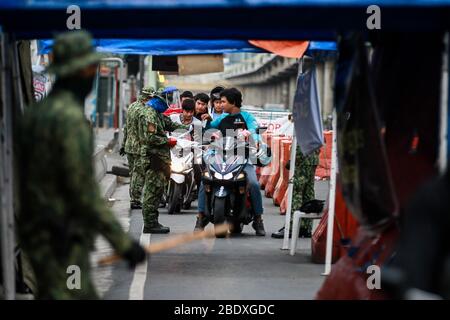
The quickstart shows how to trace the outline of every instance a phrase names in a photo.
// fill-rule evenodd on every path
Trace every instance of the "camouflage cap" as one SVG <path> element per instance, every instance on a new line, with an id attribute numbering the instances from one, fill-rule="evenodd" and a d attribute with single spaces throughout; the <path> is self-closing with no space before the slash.
<path id="1" fill-rule="evenodd" d="M 144 86 L 146 87 L 142 88 L 141 93 L 144 97 L 151 97 L 155 95 L 156 93 L 155 89 L 153 87 L 149 86 Z"/>
<path id="2" fill-rule="evenodd" d="M 78 30 L 76 31 L 71 31 L 62 33 L 56 36 L 54 40 L 53 51 L 53 63 L 47 68 L 47 72 L 52 73 L 59 77 L 69 76 L 86 67 L 92 64 L 100 62 L 101 55 L 95 52 L 92 42 L 93 41 L 91 35 L 86 31 Z"/>

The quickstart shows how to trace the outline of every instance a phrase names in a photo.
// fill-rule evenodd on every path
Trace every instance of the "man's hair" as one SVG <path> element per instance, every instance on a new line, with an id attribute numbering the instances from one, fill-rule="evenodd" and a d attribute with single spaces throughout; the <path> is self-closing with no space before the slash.
<path id="1" fill-rule="evenodd" d="M 225 97 L 228 101 L 230 103 L 235 105 L 235 106 L 240 108 L 242 104 L 242 94 L 238 89 L 234 88 L 224 89 L 220 94 L 220 97 Z"/>
<path id="2" fill-rule="evenodd" d="M 187 99 L 183 101 L 182 105 L 182 109 L 188 111 L 194 111 L 195 109 L 195 101 L 192 99 Z"/>
<path id="3" fill-rule="evenodd" d="M 208 95 L 204 93 L 199 93 L 195 95 L 194 99 L 195 101 L 199 100 L 207 104 L 208 104 L 210 99 Z"/>
<path id="4" fill-rule="evenodd" d="M 210 94 L 210 98 L 212 101 L 219 100 L 220 100 L 220 92 L 221 92 L 226 89 L 225 88 L 221 86 L 217 86 L 211 90 Z"/>
<path id="5" fill-rule="evenodd" d="M 193 99 L 194 96 L 192 92 L 190 91 L 184 91 L 180 96 L 180 98 L 188 98 Z"/>

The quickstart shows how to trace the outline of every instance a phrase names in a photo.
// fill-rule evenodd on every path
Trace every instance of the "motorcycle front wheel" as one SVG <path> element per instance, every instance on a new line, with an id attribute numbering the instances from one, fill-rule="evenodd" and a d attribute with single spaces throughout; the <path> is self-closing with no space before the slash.
<path id="1" fill-rule="evenodd" d="M 215 198 L 214 201 L 213 216 L 213 220 L 215 227 L 215 228 L 220 225 L 226 222 L 226 199 L 224 198 Z M 225 234 L 216 234 L 216 238 L 223 238 L 227 235 Z"/>
<path id="2" fill-rule="evenodd" d="M 168 214 L 173 214 L 180 211 L 180 205 L 181 207 L 180 201 L 180 197 L 182 200 L 183 185 L 181 184 L 174 183 L 172 193 L 168 200 L 169 200 L 168 207 Z"/>

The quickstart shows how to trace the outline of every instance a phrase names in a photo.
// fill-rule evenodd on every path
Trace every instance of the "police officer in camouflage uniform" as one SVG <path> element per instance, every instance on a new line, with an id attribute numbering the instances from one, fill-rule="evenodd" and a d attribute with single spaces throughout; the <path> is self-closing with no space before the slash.
<path id="1" fill-rule="evenodd" d="M 149 86 L 143 88 L 137 100 L 128 107 L 127 114 L 126 125 L 124 131 L 124 136 L 123 145 L 120 151 L 121 156 L 127 154 L 130 174 L 130 185 L 129 194 L 131 199 L 130 204 L 130 209 L 142 209 L 141 198 L 145 180 L 145 173 L 143 169 L 137 165 L 140 152 L 140 148 L 138 132 L 138 116 L 142 108 L 146 108 L 145 104 L 149 101 L 149 99 L 155 95 L 155 90 Z"/>
<path id="2" fill-rule="evenodd" d="M 165 100 L 159 96 L 154 96 L 148 103 L 146 108 L 142 108 L 139 114 L 139 134 L 141 149 L 139 166 L 145 171 L 145 182 L 143 198 L 143 206 L 142 210 L 144 223 L 143 233 L 169 233 L 170 229 L 160 224 L 158 221 L 159 214 L 158 207 L 170 174 L 170 167 L 171 161 L 170 152 L 170 148 L 176 145 L 176 138 L 167 138 L 166 131 L 171 132 L 180 129 L 188 129 L 190 126 L 179 124 L 172 121 L 162 113 L 167 110 L 168 106 Z"/>
<path id="3" fill-rule="evenodd" d="M 56 75 L 56 81 L 50 94 L 44 100 L 27 108 L 19 126 L 17 152 L 19 180 L 20 213 L 18 225 L 19 244 L 28 256 L 37 280 L 37 291 L 34 296 L 39 299 L 94 299 L 98 297 L 90 278 L 90 266 L 89 253 L 93 249 L 94 241 L 98 234 L 103 235 L 111 244 L 115 250 L 133 265 L 145 260 L 145 252 L 141 246 L 127 235 L 106 205 L 99 193 L 92 162 L 93 148 L 92 131 L 84 115 L 84 100 L 91 90 L 98 65 L 99 57 L 94 51 L 90 35 L 83 31 L 72 31 L 56 36 L 53 49 L 54 60 L 48 71 Z M 80 288 L 68 286 L 70 275 L 79 276 Z"/>
<path id="4" fill-rule="evenodd" d="M 292 212 L 299 210 L 304 203 L 315 199 L 314 183 L 315 173 L 319 160 L 319 150 L 314 151 L 313 153 L 307 156 L 304 156 L 299 146 L 297 146 L 296 153 L 296 160 L 293 181 L 292 206 Z M 311 235 L 312 221 L 308 219 L 301 219 L 300 236 L 310 237 Z M 284 238 L 284 227 L 279 230 L 279 231 L 272 234 L 273 238 Z M 291 217 L 291 227 L 292 225 L 292 215 Z"/>

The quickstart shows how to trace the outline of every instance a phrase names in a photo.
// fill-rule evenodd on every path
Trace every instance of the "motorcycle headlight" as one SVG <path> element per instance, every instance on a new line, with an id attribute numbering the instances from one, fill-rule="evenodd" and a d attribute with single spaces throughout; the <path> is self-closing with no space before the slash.
<path id="1" fill-rule="evenodd" d="M 223 176 L 224 181 L 225 180 L 229 180 L 233 178 L 233 174 L 231 172 Z"/>
<path id="2" fill-rule="evenodd" d="M 180 172 L 183 171 L 184 168 L 182 164 L 180 163 L 173 163 L 171 166 L 172 171 L 176 172 Z"/>
<path id="3" fill-rule="evenodd" d="M 216 172 L 215 171 L 214 176 L 215 178 L 221 180 L 222 179 L 222 175 Z"/>
<path id="4" fill-rule="evenodd" d="M 244 179 L 245 178 L 245 174 L 244 173 L 240 173 L 237 177 L 238 180 Z"/>

